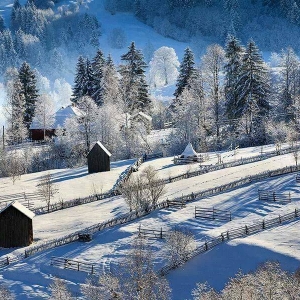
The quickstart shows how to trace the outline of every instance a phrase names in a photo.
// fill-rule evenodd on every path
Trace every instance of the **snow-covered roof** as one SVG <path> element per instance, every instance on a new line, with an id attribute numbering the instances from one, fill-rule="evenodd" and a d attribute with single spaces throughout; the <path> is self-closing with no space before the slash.
<path id="1" fill-rule="evenodd" d="M 152 117 L 142 112 L 139 112 L 138 115 L 139 115 L 151 122 L 152 121 Z"/>
<path id="2" fill-rule="evenodd" d="M 57 129 L 59 127 L 64 128 L 65 121 L 69 118 L 76 117 L 80 117 L 83 115 L 82 111 L 78 108 L 72 105 L 70 105 L 64 108 L 65 107 L 63 107 L 56 112 L 55 117 L 55 121 L 53 127 L 53 129 Z"/>
<path id="3" fill-rule="evenodd" d="M 133 119 L 139 116 L 145 119 L 150 122 L 152 122 L 152 117 L 142 112 L 139 112 L 134 115 L 130 117 Z"/>
<path id="4" fill-rule="evenodd" d="M 185 149 L 181 155 L 181 156 L 188 157 L 195 156 L 199 155 L 197 153 L 193 148 L 193 147 L 191 143 L 188 143 L 188 144 Z"/>
<path id="5" fill-rule="evenodd" d="M 76 117 L 81 117 L 83 114 L 81 110 L 75 106 L 73 106 L 72 104 L 65 107 L 60 108 L 55 114 L 54 117 L 54 123 L 51 129 L 56 129 L 59 127 L 64 128 L 65 121 L 69 118 Z M 30 126 L 30 129 L 42 129 L 40 124 L 37 122 L 35 121 L 34 120 Z"/>
<path id="6" fill-rule="evenodd" d="M 110 156 L 112 155 L 100 141 L 99 142 L 98 140 L 92 149 L 97 145 L 103 150 L 104 150 L 107 155 Z M 92 151 L 91 149 L 90 153 Z"/>
<path id="7" fill-rule="evenodd" d="M 35 215 L 35 214 L 20 203 L 18 201 L 14 201 L 12 202 L 8 205 L 0 210 L 0 214 L 7 209 L 12 206 L 28 217 L 28 218 L 33 219 L 33 218 Z"/>

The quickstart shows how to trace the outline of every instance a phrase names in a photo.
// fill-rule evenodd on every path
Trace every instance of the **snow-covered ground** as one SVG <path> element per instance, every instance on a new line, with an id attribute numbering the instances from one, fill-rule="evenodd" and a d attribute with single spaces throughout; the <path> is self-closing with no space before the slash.
<path id="1" fill-rule="evenodd" d="M 53 182 L 58 190 L 58 193 L 55 194 L 51 203 L 54 203 L 62 200 L 65 201 L 88 196 L 97 193 L 107 192 L 112 188 L 122 172 L 124 172 L 134 161 L 134 159 L 130 160 L 126 160 L 111 163 L 111 171 L 102 173 L 89 174 L 86 166 L 72 169 L 59 169 L 23 175 L 13 184 L 12 178 L 0 178 L 0 207 L 1 205 L 1 201 L 14 200 L 17 196 L 21 202 L 23 201 L 22 196 L 23 193 L 27 194 L 27 199 L 33 203 L 34 207 L 46 206 L 46 203 L 39 197 L 31 195 L 38 192 L 37 186 L 44 175 L 50 173 L 52 177 Z"/>
<path id="2" fill-rule="evenodd" d="M 139 225 L 144 227 L 169 230 L 175 226 L 187 226 L 194 234 L 198 245 L 208 238 L 216 236 L 230 228 L 239 227 L 244 224 L 250 224 L 255 221 L 292 211 L 296 207 L 300 207 L 300 198 L 299 185 L 295 180 L 295 173 L 262 181 L 188 204 L 183 210 L 167 209 L 154 212 L 147 216 L 127 224 L 102 231 L 94 235 L 92 241 L 88 243 L 81 243 L 77 242 L 40 253 L 7 268 L 0 273 L 0 282 L 6 283 L 16 294 L 18 299 L 47 299 L 49 292 L 47 288 L 54 276 L 59 276 L 69 281 L 71 289 L 74 293 L 79 291 L 75 283 L 83 283 L 86 277 L 84 273 L 54 268 L 49 265 L 51 256 L 61 256 L 95 263 L 97 272 L 100 273 L 116 263 L 118 259 L 122 259 L 131 245 Z M 173 292 L 173 299 L 184 299 L 189 297 L 191 290 L 198 281 L 207 281 L 217 289 L 221 289 L 230 276 L 234 275 L 240 267 L 244 272 L 255 269 L 259 263 L 269 259 L 276 259 L 283 263 L 283 268 L 294 271 L 300 264 L 300 246 L 299 221 L 294 222 L 242 239 L 235 240 L 221 245 L 206 253 L 195 258 L 184 266 L 168 275 Z M 108 219 L 128 211 L 124 201 L 121 196 L 35 217 L 34 222 L 34 243 L 39 243 L 46 240 L 62 236 Z M 255 174 L 270 169 L 275 169 L 296 163 L 291 153 L 259 162 L 213 172 L 167 185 L 167 197 L 173 197 L 226 183 L 248 175 Z M 216 221 L 194 219 L 194 206 L 209 207 L 230 210 L 234 219 L 230 222 L 224 223 Z M 286 205 L 258 201 L 257 191 L 259 188 L 291 192 L 293 203 Z M 172 168 L 172 176 L 181 173 L 186 166 L 171 166 L 171 158 L 149 160 L 141 168 L 151 164 L 158 170 L 161 176 L 168 175 L 164 169 Z M 166 263 L 164 246 L 164 242 L 151 240 L 151 244 L 156 256 L 155 265 L 157 269 Z M 8 254 L 14 256 L 24 251 L 24 249 L 0 249 L 0 259 Z M 79 170 L 68 170 L 68 184 L 81 179 Z M 259 148 L 240 149 L 240 155 L 257 155 Z M 109 177 L 103 173 L 98 175 L 100 180 L 106 176 L 108 185 L 113 185 L 113 176 Z M 127 167 L 130 161 L 115 163 L 115 169 Z M 39 172 L 33 176 L 38 177 Z"/>

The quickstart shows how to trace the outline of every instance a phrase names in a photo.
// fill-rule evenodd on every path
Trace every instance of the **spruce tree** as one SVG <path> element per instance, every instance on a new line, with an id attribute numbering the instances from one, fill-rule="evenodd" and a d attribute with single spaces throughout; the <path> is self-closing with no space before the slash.
<path id="1" fill-rule="evenodd" d="M 231 35 L 229 36 L 226 44 L 225 51 L 226 63 L 224 67 L 225 71 L 225 86 L 224 90 L 225 94 L 225 112 L 229 120 L 230 119 L 237 119 L 237 108 L 238 98 L 237 87 L 239 75 L 241 70 L 242 60 L 244 50 L 237 38 Z"/>
<path id="2" fill-rule="evenodd" d="M 103 89 L 102 85 L 103 81 L 103 69 L 105 64 L 105 60 L 103 52 L 99 49 L 96 54 L 92 61 L 93 81 L 93 92 L 92 97 L 98 106 L 100 106 L 104 103 L 103 96 Z"/>
<path id="3" fill-rule="evenodd" d="M 76 73 L 74 82 L 72 98 L 71 101 L 75 103 L 77 103 L 79 98 L 85 95 L 86 95 L 86 90 L 85 86 L 86 80 L 86 63 L 83 57 L 81 56 L 79 56 L 76 68 Z"/>
<path id="4" fill-rule="evenodd" d="M 94 76 L 92 67 L 91 63 L 89 59 L 86 59 L 86 69 L 84 81 L 84 87 L 83 92 L 84 90 L 84 95 L 92 97 L 94 89 Z"/>
<path id="5" fill-rule="evenodd" d="M 262 117 L 266 116 L 270 108 L 268 101 L 268 98 L 270 91 L 268 80 L 268 71 L 256 45 L 252 39 L 248 44 L 242 61 L 242 65 L 237 87 L 237 95 L 238 93 L 236 116 L 239 117 L 243 117 L 245 120 L 246 133 L 251 139 L 251 143 L 255 142 L 252 138 L 258 138 L 259 130 L 262 124 Z"/>
<path id="6" fill-rule="evenodd" d="M 148 92 L 148 86 L 145 79 L 145 69 L 147 66 L 145 62 L 141 51 L 136 49 L 134 41 L 132 42 L 127 53 L 121 56 L 121 60 L 126 64 L 120 66 L 120 72 L 122 76 L 121 83 L 122 92 L 123 100 L 125 104 L 125 110 L 128 112 L 132 112 L 136 110 L 148 111 L 150 107 L 151 103 Z"/>
<path id="7" fill-rule="evenodd" d="M 28 129 L 32 121 L 33 115 L 34 117 L 35 106 L 36 100 L 38 96 L 38 91 L 36 85 L 36 77 L 34 71 L 32 71 L 28 63 L 24 62 L 21 66 L 19 70 L 19 79 L 21 83 L 21 93 L 23 94 L 25 102 L 25 112 L 24 121 Z"/>
<path id="8" fill-rule="evenodd" d="M 1 14 L 0 16 L 0 32 L 3 32 L 6 28 L 4 22 L 4 20 Z"/>
<path id="9" fill-rule="evenodd" d="M 191 82 L 192 78 L 195 77 L 197 73 L 195 67 L 194 55 L 191 49 L 186 47 L 183 59 L 180 65 L 179 74 L 176 85 L 176 89 L 174 95 L 176 99 L 180 96 L 184 89 L 184 88 L 188 87 L 189 89 L 189 82 Z"/>
<path id="10" fill-rule="evenodd" d="M 17 31 L 20 27 L 20 25 L 18 21 L 19 20 L 19 16 L 21 7 L 19 0 L 15 0 L 13 5 L 10 18 L 10 22 L 12 31 Z"/>

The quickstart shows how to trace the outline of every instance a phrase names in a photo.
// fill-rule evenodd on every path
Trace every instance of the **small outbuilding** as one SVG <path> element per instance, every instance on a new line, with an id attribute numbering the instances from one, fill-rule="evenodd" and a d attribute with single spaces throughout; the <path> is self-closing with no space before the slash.
<path id="1" fill-rule="evenodd" d="M 191 143 L 188 143 L 188 144 L 183 152 L 180 156 L 180 158 L 193 158 L 198 157 L 198 154 L 194 149 Z"/>
<path id="2" fill-rule="evenodd" d="M 88 164 L 88 172 L 91 173 L 110 171 L 110 160 L 111 154 L 103 145 L 100 141 L 97 141 L 93 148 L 90 151 L 87 156 Z"/>
<path id="3" fill-rule="evenodd" d="M 0 210 L 0 247 L 8 248 L 15 247 L 22 247 L 30 245 L 33 241 L 33 229 L 32 220 L 35 214 L 17 201 L 15 201 Z"/>

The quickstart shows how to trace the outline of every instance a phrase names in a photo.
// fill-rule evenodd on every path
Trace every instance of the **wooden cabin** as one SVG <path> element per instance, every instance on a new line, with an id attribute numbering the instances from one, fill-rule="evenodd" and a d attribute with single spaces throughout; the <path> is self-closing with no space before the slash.
<path id="1" fill-rule="evenodd" d="M 30 245 L 33 241 L 33 229 L 32 220 L 35 214 L 17 201 L 15 201 L 0 210 L 0 247 L 8 248 L 15 247 L 22 247 Z"/>
<path id="2" fill-rule="evenodd" d="M 97 141 L 97 142 L 87 155 L 88 165 L 88 172 L 91 173 L 110 171 L 110 161 L 111 153 L 105 148 L 101 142 Z"/>

